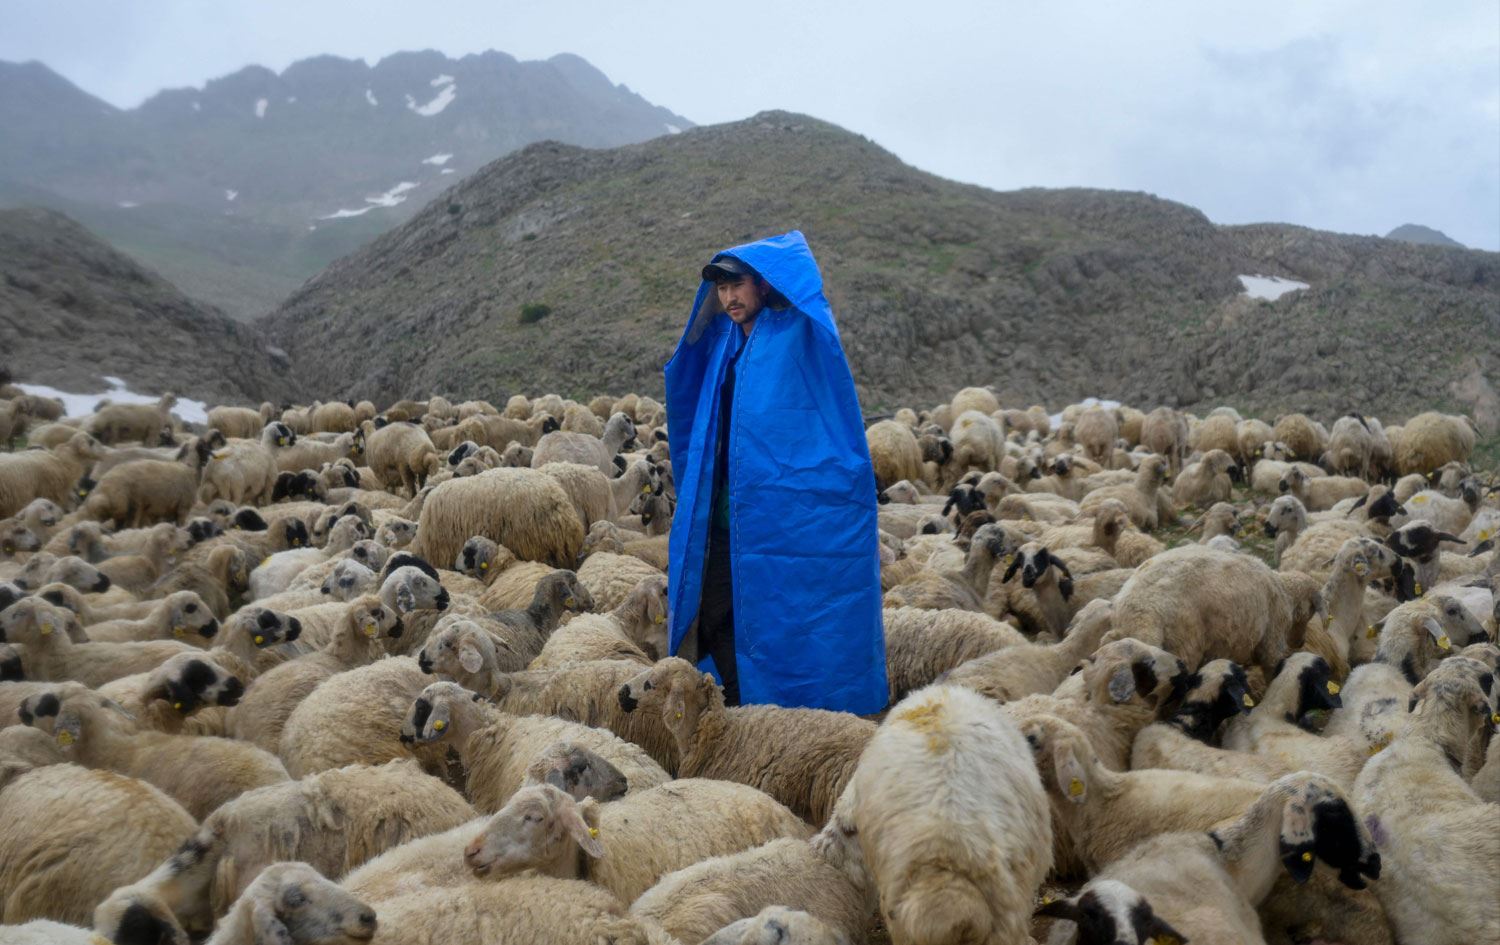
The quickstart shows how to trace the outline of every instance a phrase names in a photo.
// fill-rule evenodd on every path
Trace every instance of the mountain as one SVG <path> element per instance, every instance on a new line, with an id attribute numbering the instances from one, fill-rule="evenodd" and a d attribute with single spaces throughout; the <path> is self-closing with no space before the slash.
<path id="1" fill-rule="evenodd" d="M 70 391 L 104 390 L 106 376 L 119 377 L 134 391 L 156 393 L 167 391 L 212 402 L 254 402 L 298 396 L 300 389 L 291 379 L 286 358 L 270 349 L 258 330 L 235 322 L 217 310 L 189 298 L 159 276 L 115 250 L 65 215 L 42 209 L 0 210 L 0 365 L 22 382 L 44 384 Z"/>
<path id="2" fill-rule="evenodd" d="M 455 59 L 427 51 L 396 53 L 375 64 L 326 56 L 297 61 L 280 73 L 252 65 L 196 88 L 164 90 L 133 109 L 121 110 L 89 95 L 37 62 L 0 66 L 0 207 L 41 203 L 71 214 L 197 296 L 219 304 L 236 317 L 250 318 L 269 310 L 307 277 L 405 219 L 454 180 L 517 148 L 545 139 L 608 148 L 692 127 L 689 121 L 646 101 L 573 54 L 525 62 L 495 51 Z"/>
<path id="3" fill-rule="evenodd" d="M 1395 228 L 1385 236 L 1386 239 L 1397 240 L 1410 243 L 1458 248 L 1466 248 L 1463 244 L 1452 239 L 1440 231 L 1417 224 L 1405 224 Z"/>
<path id="4" fill-rule="evenodd" d="M 1228 403 L 1248 412 L 1411 412 L 1455 401 L 1457 385 L 1477 373 L 1481 382 L 1500 370 L 1500 254 L 1412 245 L 1277 225 L 1218 227 L 1193 208 L 1139 193 L 1034 189 L 1003 193 L 953 182 L 913 169 L 866 139 L 806 116 L 773 112 L 612 150 L 589 150 L 553 143 L 533 145 L 475 172 L 402 225 L 308 281 L 264 325 L 322 397 L 483 396 L 498 402 L 513 392 L 662 392 L 661 370 L 683 327 L 702 266 L 717 249 L 792 228 L 803 230 L 818 256 L 866 413 L 937 402 L 968 383 L 994 385 L 1006 403 L 1064 404 L 1086 396 L 1196 407 Z M 1308 284 L 1271 302 L 1248 296 L 1240 276 L 1277 276 Z"/>

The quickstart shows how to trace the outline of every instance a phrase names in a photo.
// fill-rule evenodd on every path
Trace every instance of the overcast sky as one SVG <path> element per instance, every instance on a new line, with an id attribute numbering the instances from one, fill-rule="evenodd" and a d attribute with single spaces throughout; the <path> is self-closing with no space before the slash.
<path id="1" fill-rule="evenodd" d="M 161 87 L 195 85 L 253 62 L 277 69 L 320 52 L 375 61 L 394 51 L 432 48 L 454 56 L 495 48 L 527 60 L 573 51 L 650 100 L 701 124 L 735 120 L 772 107 L 807 113 L 868 136 L 914 165 L 952 178 L 998 188 L 1077 185 L 1147 191 L 1199 207 L 1218 223 L 1282 221 L 1345 232 L 1382 234 L 1405 221 L 1430 225 L 1471 246 L 1500 250 L 1500 4 L 1493 0 L 1332 0 L 1230 4 L 1177 0 L 1142 2 L 857 2 L 806 0 L 724 4 L 638 0 L 628 3 L 350 0 L 3 0 L 0 60 L 42 60 L 86 90 L 120 106 L 133 106 Z"/>

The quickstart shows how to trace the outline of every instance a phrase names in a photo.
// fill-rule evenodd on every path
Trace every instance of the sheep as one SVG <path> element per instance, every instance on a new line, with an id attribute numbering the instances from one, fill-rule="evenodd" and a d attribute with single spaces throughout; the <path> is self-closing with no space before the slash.
<path id="1" fill-rule="evenodd" d="M 1160 768 L 1196 772 L 1201 774 L 1266 784 L 1289 772 L 1285 765 L 1268 757 L 1216 747 L 1217 734 L 1223 724 L 1253 710 L 1257 704 L 1249 692 L 1249 681 L 1243 668 L 1229 659 L 1209 661 L 1188 677 L 1181 701 L 1168 719 L 1148 725 L 1137 734 L 1131 750 L 1130 767 L 1135 770 Z"/>
<path id="2" fill-rule="evenodd" d="M 840 829 L 856 832 L 865 863 L 878 891 L 881 915 L 895 942 L 1026 942 L 1035 891 L 1051 867 L 1052 838 L 1046 799 L 1034 764 L 1018 729 L 993 703 L 964 688 L 939 684 L 914 692 L 894 708 L 869 743 L 836 813 Z"/>
<path id="3" fill-rule="evenodd" d="M 1308 770 L 1318 772 L 1344 787 L 1350 787 L 1369 755 L 1364 745 L 1355 739 L 1337 736 L 1323 737 L 1307 731 L 1309 713 L 1334 709 L 1342 705 L 1339 684 L 1332 679 L 1332 672 L 1325 658 L 1312 653 L 1301 652 L 1292 655 L 1267 688 L 1259 705 L 1246 718 L 1242 725 L 1231 726 L 1225 740 L 1226 747 L 1236 750 L 1253 751 L 1291 770 Z"/>
<path id="4" fill-rule="evenodd" d="M 1190 506 L 1206 508 L 1216 502 L 1226 502 L 1230 499 L 1232 487 L 1230 472 L 1235 466 L 1235 459 L 1225 450 L 1215 449 L 1204 453 L 1201 459 L 1183 469 L 1173 484 L 1172 491 L 1173 501 L 1180 506 Z"/>
<path id="5" fill-rule="evenodd" d="M 34 597 L 20 600 L 0 614 L 0 642 L 25 645 L 24 662 L 30 678 L 47 681 L 73 680 L 89 686 L 97 686 L 119 677 L 149 670 L 168 658 L 194 648 L 174 640 L 115 643 L 75 643 L 70 637 L 79 633 L 77 617 L 69 611 Z"/>
<path id="6" fill-rule="evenodd" d="M 1284 444 L 1289 456 L 1294 459 L 1313 461 L 1322 455 L 1326 448 L 1326 436 L 1321 435 L 1318 426 L 1303 413 L 1293 413 L 1277 417 L 1273 429 L 1272 438 L 1276 443 Z"/>
<path id="7" fill-rule="evenodd" d="M 1046 645 L 1027 642 L 969 659 L 938 679 L 951 684 L 964 686 L 1001 703 L 1017 700 L 1032 693 L 1051 693 L 1083 659 L 1095 651 L 1104 635 L 1111 628 L 1112 606 L 1108 601 L 1093 601 L 1080 610 L 1059 642 Z"/>
<path id="8" fill-rule="evenodd" d="M 228 911 L 205 945 L 259 945 L 263 943 L 316 943 L 338 941 L 368 941 L 374 934 L 378 925 L 375 911 L 330 881 L 308 864 L 297 862 L 282 862 L 266 866 Z"/>
<path id="9" fill-rule="evenodd" d="M 86 424 L 86 430 L 102 443 L 110 445 L 128 441 L 138 441 L 147 446 L 156 446 L 160 444 L 163 430 L 174 426 L 171 411 L 177 400 L 173 393 L 165 393 L 153 404 L 121 404 L 107 403 L 95 411 Z"/>
<path id="10" fill-rule="evenodd" d="M 1477 480 L 1471 477 L 1461 481 L 1458 498 L 1451 498 L 1435 490 L 1422 490 L 1403 501 L 1407 513 L 1396 517 L 1391 523 L 1398 528 L 1414 521 L 1425 521 L 1437 530 L 1457 535 L 1464 534 L 1479 511 L 1483 488 Z"/>
<path id="11" fill-rule="evenodd" d="M 1344 499 L 1357 499 L 1369 492 L 1370 485 L 1361 479 L 1338 476 L 1307 477 L 1301 469 L 1293 467 L 1286 471 L 1279 483 L 1280 491 L 1297 497 L 1310 512 L 1327 511 Z"/>
<path id="12" fill-rule="evenodd" d="M 607 521 L 615 519 L 624 507 L 617 505 L 607 476 L 594 466 L 555 461 L 539 467 L 540 471 L 555 479 L 568 495 L 580 522 L 587 531 L 595 521 Z"/>
<path id="13" fill-rule="evenodd" d="M 998 469 L 1004 454 L 1004 436 L 1000 425 L 987 414 L 973 409 L 957 415 L 950 433 L 952 444 L 952 456 L 944 465 L 954 483 L 972 469 L 988 472 Z"/>
<path id="14" fill-rule="evenodd" d="M 86 433 L 76 432 L 71 438 L 50 450 L 34 449 L 0 454 L 0 518 L 10 518 L 37 498 L 45 498 L 65 507 L 72 507 L 76 486 L 88 465 L 102 456 L 100 444 Z"/>
<path id="15" fill-rule="evenodd" d="M 1476 429 L 1468 417 L 1426 412 L 1413 417 L 1403 427 L 1395 449 L 1396 470 L 1402 475 L 1413 473 L 1427 474 L 1451 462 L 1467 462 L 1472 455 L 1477 439 Z"/>
<path id="16" fill-rule="evenodd" d="M 271 406 L 267 404 L 258 410 L 246 407 L 218 406 L 209 409 L 206 418 L 206 426 L 211 429 L 217 429 L 229 438 L 256 439 L 272 418 Z"/>
<path id="17" fill-rule="evenodd" d="M 1289 471 L 1296 469 L 1309 479 L 1322 477 L 1328 475 L 1322 468 L 1309 463 L 1284 461 L 1267 457 L 1256 460 L 1250 471 L 1250 487 L 1252 492 L 1275 496 L 1283 492 L 1281 485 L 1282 480 Z M 1273 452 L 1273 444 L 1268 444 L 1264 451 Z"/>
<path id="18" fill-rule="evenodd" d="M 42 548 L 42 541 L 34 531 L 17 518 L 0 522 L 0 556 L 7 558 L 38 551 Z"/>
<path id="19" fill-rule="evenodd" d="M 664 574 L 644 579 L 614 610 L 607 613 L 579 615 L 555 631 L 528 665 L 532 670 L 560 666 L 565 663 L 595 660 L 633 660 L 648 665 L 667 652 L 667 641 L 665 625 L 667 611 L 666 594 L 667 582 Z"/>
<path id="20" fill-rule="evenodd" d="M 1280 569 L 1283 556 L 1307 527 L 1307 513 L 1305 507 L 1295 496 L 1285 495 L 1277 498 L 1271 503 L 1263 524 L 1266 536 L 1275 538 L 1271 566 Z"/>
<path id="21" fill-rule="evenodd" d="M 1137 903 L 1148 901 L 1162 937 L 1150 941 L 1244 943 L 1265 941 L 1256 909 L 1270 892 L 1282 866 L 1295 882 L 1303 883 L 1315 875 L 1315 857 L 1339 871 L 1339 881 L 1351 889 L 1365 889 L 1365 878 L 1381 876 L 1381 856 L 1341 790 L 1324 779 L 1306 772 L 1290 775 L 1262 788 L 1252 804 L 1235 819 L 1206 831 L 1162 833 L 1144 841 L 1100 871 L 1078 897 L 1045 903 L 1038 914 L 1080 919 L 1079 900 L 1100 889 L 1125 889 L 1135 894 Z M 1072 940 L 1056 933 L 1050 941 L 1058 943 Z"/>
<path id="22" fill-rule="evenodd" d="M 286 424 L 276 421 L 265 425 L 258 439 L 239 439 L 227 441 L 223 447 L 212 452 L 204 463 L 198 497 L 205 504 L 221 498 L 236 505 L 262 505 L 270 501 L 279 471 L 277 452 L 295 443 L 296 435 Z"/>
<path id="23" fill-rule="evenodd" d="M 182 653 L 167 660 L 151 671 L 117 679 L 100 687 L 97 691 L 100 695 L 117 703 L 144 728 L 171 734 L 182 732 L 188 719 L 200 710 L 209 707 L 227 707 L 235 705 L 244 692 L 244 684 L 209 654 Z"/>
<path id="24" fill-rule="evenodd" d="M 1339 418 L 1333 424 L 1324 460 L 1335 475 L 1355 476 L 1368 481 L 1376 447 L 1376 439 L 1366 420 L 1358 414 L 1352 413 Z"/>
<path id="25" fill-rule="evenodd" d="M 367 596 L 350 603 L 339 627 L 323 649 L 271 668 L 258 677 L 235 708 L 226 715 L 226 729 L 232 737 L 255 745 L 273 754 L 278 752 L 287 720 L 299 704 L 324 681 L 338 673 L 370 663 L 384 655 L 379 641 L 380 635 L 397 636 L 401 633 L 400 619 L 375 596 Z"/>
<path id="26" fill-rule="evenodd" d="M 1240 421 L 1236 428 L 1236 437 L 1237 449 L 1232 451 L 1243 467 L 1248 470 L 1254 460 L 1260 456 L 1266 444 L 1274 440 L 1274 430 L 1270 425 L 1257 418 L 1250 418 Z"/>
<path id="27" fill-rule="evenodd" d="M 164 596 L 180 590 L 192 590 L 199 594 L 218 618 L 222 620 L 229 615 L 231 599 L 248 588 L 249 576 L 253 563 L 249 554 L 240 548 L 229 545 L 220 545 L 212 549 L 203 563 L 184 561 L 156 581 L 146 592 L 150 596 Z"/>
<path id="28" fill-rule="evenodd" d="M 865 434 L 878 491 L 903 480 L 914 481 L 922 477 L 922 452 L 915 435 L 909 426 L 893 420 L 882 420 L 866 428 Z"/>
<path id="29" fill-rule="evenodd" d="M 199 458 L 197 453 L 189 451 L 182 461 L 156 460 L 139 460 L 111 469 L 100 478 L 76 515 L 112 523 L 117 527 L 140 527 L 158 522 L 185 523 L 196 500 L 199 486 Z"/>
<path id="30" fill-rule="evenodd" d="M 1074 437 L 1077 443 L 1084 448 L 1085 454 L 1094 461 L 1102 465 L 1106 464 L 1114 448 L 1115 443 L 1119 436 L 1119 426 L 1118 419 L 1114 411 L 1098 406 L 1088 408 L 1081 413 L 1074 424 Z"/>
<path id="31" fill-rule="evenodd" d="M 729 927 L 778 905 L 809 913 L 852 941 L 861 941 L 867 921 L 874 910 L 874 890 L 862 862 L 862 854 L 855 839 L 846 835 L 834 820 L 810 840 L 783 838 L 737 853 L 707 858 L 664 876 L 631 903 L 630 914 L 651 920 L 680 941 L 703 941 L 717 929 Z"/>
<path id="32" fill-rule="evenodd" d="M 730 782 L 691 778 L 669 782 L 601 806 L 590 798 L 580 803 L 549 783 L 521 788 L 464 850 L 464 859 L 478 877 L 496 878 L 527 870 L 564 879 L 585 878 L 610 891 L 623 902 L 632 902 L 665 875 L 709 857 L 733 854 L 783 837 L 805 841 L 812 831 L 788 809 L 755 789 Z"/>
<path id="33" fill-rule="evenodd" d="M 722 692 L 711 674 L 701 673 L 684 659 L 666 658 L 623 684 L 618 694 L 620 704 L 629 714 L 643 709 L 659 714 L 676 741 L 680 752 L 679 776 L 716 778 L 735 781 L 760 788 L 812 823 L 825 823 L 875 728 L 874 724 L 847 713 L 766 705 L 725 708 Z"/>
<path id="34" fill-rule="evenodd" d="M 616 413 L 606 422 L 603 437 L 557 430 L 544 434 L 536 443 L 532 464 L 532 469 L 538 469 L 550 462 L 572 462 L 596 467 L 608 477 L 615 472 L 614 456 L 636 439 L 635 423 L 623 413 Z"/>
<path id="35" fill-rule="evenodd" d="M 1095 514 L 1106 500 L 1114 499 L 1123 503 L 1133 523 L 1143 530 L 1152 531 L 1174 517 L 1169 498 L 1160 491 L 1167 472 L 1166 460 L 1152 455 L 1142 462 L 1131 485 L 1108 486 L 1091 491 L 1083 497 L 1080 507 L 1085 514 Z"/>
<path id="36" fill-rule="evenodd" d="M 537 583 L 555 569 L 542 562 L 521 561 L 508 549 L 487 538 L 476 536 L 467 540 L 455 561 L 454 569 L 489 586 L 478 597 L 479 604 L 492 609 L 516 609 L 526 606 L 533 597 Z M 612 527 L 607 523 L 596 523 L 595 532 L 600 530 L 599 526 Z"/>
<path id="37" fill-rule="evenodd" d="M 910 692 L 928 685 L 941 674 L 986 654 L 1028 644 L 1027 639 L 1015 627 L 981 613 L 956 609 L 935 610 L 911 607 L 885 608 L 883 615 L 886 658 L 891 705 Z"/>
<path id="38" fill-rule="evenodd" d="M 287 771 L 274 756 L 248 745 L 218 738 L 168 734 L 137 728 L 133 722 L 92 693 L 68 693 L 59 698 L 54 692 L 29 696 L 19 709 L 23 722 L 50 733 L 73 759 L 89 768 L 104 768 L 151 783 L 183 805 L 195 817 L 201 818 L 244 791 L 287 780 Z"/>
<path id="39" fill-rule="evenodd" d="M 1369 538 L 1356 538 L 1346 541 L 1336 554 L 1321 592 L 1329 619 L 1307 636 L 1305 643 L 1329 660 L 1339 678 L 1347 676 L 1353 642 L 1367 627 L 1364 611 L 1366 587 L 1376 579 L 1393 577 L 1400 561 L 1390 549 Z"/>
<path id="40" fill-rule="evenodd" d="M 24 525 L 42 542 L 48 541 L 58 530 L 64 517 L 64 511 L 56 502 L 45 498 L 38 498 L 29 503 L 15 515 L 15 519 Z"/>
<path id="41" fill-rule="evenodd" d="M 1216 551 L 1200 546 L 1189 545 L 1169 550 L 1148 561 L 1124 584 L 1115 600 L 1114 629 L 1105 640 L 1131 638 L 1166 649 L 1194 667 L 1214 658 L 1228 658 L 1246 666 L 1254 664 L 1269 673 L 1293 649 L 1301 646 L 1305 625 L 1314 614 L 1327 614 L 1317 582 L 1298 572 L 1276 572 L 1250 556 Z"/>
<path id="42" fill-rule="evenodd" d="M 1178 412 L 1168 407 L 1158 407 L 1146 415 L 1142 423 L 1139 442 L 1141 446 L 1167 458 L 1169 474 L 1175 475 L 1182 469 L 1188 450 L 1189 431 L 1186 419 Z"/>
<path id="43" fill-rule="evenodd" d="M 491 539 L 528 561 L 541 561 L 557 567 L 569 567 L 576 561 L 585 533 L 563 488 L 547 474 L 534 470 L 504 468 L 442 483 L 431 492 L 422 507 L 418 534 L 412 550 L 428 560 L 453 561 L 469 538 L 479 536 Z"/>
<path id="44" fill-rule="evenodd" d="M 1013 587 L 1009 590 L 1008 605 L 1019 620 L 1022 629 L 1034 635 L 1041 632 L 1060 634 L 1069 624 L 1074 611 L 1069 602 L 1073 594 L 1073 578 L 1068 566 L 1039 542 L 1027 542 L 1010 557 L 1001 582 L 1008 585 L 1013 577 L 1020 573 L 1024 590 L 1032 593 L 1029 597 Z"/>
<path id="45" fill-rule="evenodd" d="M 25 679 L 24 665 L 20 652 L 14 647 L 0 643 L 0 682 L 16 682 Z"/>
<path id="46" fill-rule="evenodd" d="M 427 685 L 413 701 L 400 730 L 403 743 L 429 745 L 446 739 L 456 749 L 468 776 L 469 799 L 480 812 L 496 813 L 526 781 L 531 761 L 543 747 L 562 739 L 590 750 L 619 769 L 634 787 L 667 781 L 667 774 L 639 748 L 606 731 L 553 717 L 508 714 L 482 701 L 484 697 L 452 682 L 438 682 Z"/>
<path id="47" fill-rule="evenodd" d="M 1500 834 L 1494 830 L 1494 805 L 1484 803 L 1463 779 L 1451 759 L 1461 758 L 1473 734 L 1492 724 L 1493 708 L 1477 681 L 1450 677 L 1414 690 L 1407 726 L 1389 746 L 1370 759 L 1356 780 L 1353 795 L 1358 808 L 1365 811 L 1388 868 L 1376 889 L 1399 941 L 1448 945 L 1495 940 L 1500 933 L 1500 898 L 1493 895 L 1497 865 L 1500 861 Z"/>
<path id="48" fill-rule="evenodd" d="M 426 432 L 421 427 L 409 422 L 394 422 L 365 434 L 365 453 L 370 467 L 385 486 L 393 492 L 399 489 L 407 495 L 415 497 L 426 480 L 442 468 L 443 457 Z"/>
<path id="49" fill-rule="evenodd" d="M 1462 544 L 1462 539 L 1454 535 L 1436 530 L 1426 522 L 1417 521 L 1408 524 L 1392 532 L 1387 539 L 1386 544 L 1403 558 L 1410 561 L 1413 574 L 1413 591 L 1419 597 L 1440 582 L 1441 562 L 1439 546 L 1443 543 Z"/>

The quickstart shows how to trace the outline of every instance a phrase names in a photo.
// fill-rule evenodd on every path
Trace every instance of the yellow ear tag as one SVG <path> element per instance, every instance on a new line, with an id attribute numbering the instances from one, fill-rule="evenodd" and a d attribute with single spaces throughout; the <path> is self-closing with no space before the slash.
<path id="1" fill-rule="evenodd" d="M 595 827 L 589 827 L 589 835 L 591 839 L 597 839 L 599 835 L 599 829 Z"/>
<path id="2" fill-rule="evenodd" d="M 1050 895 L 1043 895 L 1040 900 L 1040 906 L 1046 906 L 1051 904 L 1056 900 Z"/>
<path id="3" fill-rule="evenodd" d="M 1301 854 L 1301 858 L 1303 862 L 1311 862 L 1313 858 L 1313 854 L 1309 851 Z"/>
<path id="4" fill-rule="evenodd" d="M 174 709 L 180 711 L 183 709 L 183 703 L 179 702 L 174 702 L 173 705 Z"/>
<path id="5" fill-rule="evenodd" d="M 1368 575 L 1369 569 L 1368 565 L 1361 563 L 1357 563 L 1354 567 L 1354 572 L 1357 576 L 1362 578 Z"/>
<path id="6" fill-rule="evenodd" d="M 1243 698 L 1244 705 L 1249 708 L 1253 708 L 1256 704 L 1254 700 L 1250 695 L 1246 694 Z"/>
<path id="7" fill-rule="evenodd" d="M 174 636 L 180 638 L 186 636 L 186 627 L 179 625 L 178 626 L 174 626 L 173 631 Z"/>
<path id="8" fill-rule="evenodd" d="M 256 645 L 262 645 L 265 641 L 264 636 L 260 635 L 255 635 L 253 639 Z"/>
<path id="9" fill-rule="evenodd" d="M 261 560 L 260 564 L 263 565 L 270 561 L 270 556 L 266 556 Z"/>
<path id="10" fill-rule="evenodd" d="M 1339 694 L 1341 688 L 1338 683 L 1331 681 L 1327 682 L 1327 691 L 1331 694 L 1335 695 Z"/>
<path id="11" fill-rule="evenodd" d="M 378 630 L 378 626 L 372 622 L 364 625 L 364 631 L 367 636 L 372 637 L 376 636 Z"/>
<path id="12" fill-rule="evenodd" d="M 1500 712 L 1492 713 L 1491 720 L 1493 724 L 1500 725 Z"/>
<path id="13" fill-rule="evenodd" d="M 1013 554 L 1005 556 L 1003 563 L 1008 568 L 1013 561 L 1015 556 Z"/>
<path id="14" fill-rule="evenodd" d="M 1331 615 L 1324 615 L 1322 625 L 1325 631 L 1331 626 L 1332 620 Z"/>
<path id="15" fill-rule="evenodd" d="M 1385 732 L 1377 739 L 1372 743 L 1369 749 L 1369 755 L 1373 756 L 1389 746 L 1393 738 L 1393 733 L 1389 732 Z"/>
<path id="16" fill-rule="evenodd" d="M 1414 590 L 1415 594 L 1419 597 L 1424 595 L 1424 589 L 1420 583 L 1414 583 Z"/>
<path id="17" fill-rule="evenodd" d="M 489 567 L 489 563 L 486 561 L 482 561 L 479 565 L 480 570 L 487 570 Z"/>
<path id="18" fill-rule="evenodd" d="M 1085 787 L 1082 781 L 1076 777 L 1070 780 L 1069 789 L 1069 793 L 1070 797 L 1078 797 L 1084 794 Z"/>
<path id="19" fill-rule="evenodd" d="M 62 731 L 57 733 L 56 738 L 58 744 L 66 747 L 72 744 L 74 740 L 74 736 L 69 731 Z"/>
<path id="20" fill-rule="evenodd" d="M 648 484 L 642 486 L 641 490 L 641 494 L 647 494 L 651 492 L 651 486 Z"/>
<path id="21" fill-rule="evenodd" d="M 571 608 L 576 606 L 577 602 L 576 598 L 570 595 L 563 602 L 565 607 Z"/>
<path id="22" fill-rule="evenodd" d="M 212 459 L 221 460 L 229 455 L 229 450 L 220 450 L 222 451 L 217 451 L 212 454 Z"/>
<path id="23" fill-rule="evenodd" d="M 1378 638 L 1378 631 L 1375 625 L 1372 624 L 1367 627 L 1366 635 L 1367 639 L 1373 640 Z"/>
<path id="24" fill-rule="evenodd" d="M 679 712 L 678 712 L 676 713 L 675 714 L 675 718 L 679 720 L 683 718 L 683 713 Z"/>
<path id="25" fill-rule="evenodd" d="M 1419 505 L 1425 504 L 1429 501 L 1429 497 L 1422 495 L 1412 496 L 1410 501 L 1414 504 Z"/>
<path id="26" fill-rule="evenodd" d="M 87 491 L 79 489 L 76 494 L 80 497 L 87 497 Z"/>
<path id="27" fill-rule="evenodd" d="M 51 634 L 55 629 L 53 623 L 44 621 L 39 625 L 40 632 L 43 636 Z"/>
<path id="28" fill-rule="evenodd" d="M 441 732 L 446 728 L 446 722 L 440 719 L 433 722 L 433 730 Z"/>
<path id="29" fill-rule="evenodd" d="M 1445 635 L 1440 637 L 1436 640 L 1436 644 L 1441 651 L 1448 651 L 1451 647 L 1451 640 Z"/>
<path id="30" fill-rule="evenodd" d="M 665 617 L 658 616 L 654 619 L 654 623 L 659 624 L 665 622 Z"/>

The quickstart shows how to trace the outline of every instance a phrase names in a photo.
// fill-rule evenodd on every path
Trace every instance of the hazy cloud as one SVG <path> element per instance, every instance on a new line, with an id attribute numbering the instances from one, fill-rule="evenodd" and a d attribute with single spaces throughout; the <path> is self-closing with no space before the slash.
<path id="1" fill-rule="evenodd" d="M 1284 221 L 1345 232 L 1382 233 L 1405 221 L 1431 225 L 1470 245 L 1500 250 L 1500 5 L 1491 0 L 1412 4 L 1395 0 L 1261 3 L 1234 6 L 1179 0 L 1143 4 L 946 2 L 895 5 L 772 0 L 724 7 L 662 0 L 617 4 L 556 0 L 545 5 L 452 0 L 439 4 L 367 0 L 358 4 L 279 0 L 8 0 L 0 59 L 41 59 L 85 89 L 119 105 L 134 105 L 159 87 L 195 84 L 253 62 L 279 69 L 310 54 L 329 53 L 375 60 L 397 50 L 435 48 L 454 56 L 494 47 L 525 59 L 573 51 L 648 98 L 703 124 L 736 119 L 770 107 L 805 112 L 869 136 L 911 163 L 945 176 L 995 187 L 1082 185 L 1148 191 L 1197 206 L 1218 222 Z"/>

